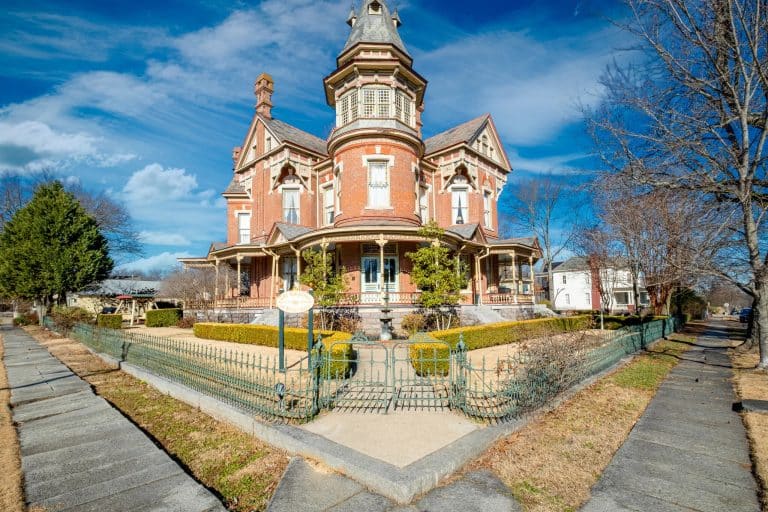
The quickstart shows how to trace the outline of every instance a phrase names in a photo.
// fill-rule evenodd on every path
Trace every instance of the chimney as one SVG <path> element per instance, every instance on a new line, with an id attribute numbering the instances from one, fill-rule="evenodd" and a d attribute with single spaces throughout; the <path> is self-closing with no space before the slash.
<path id="1" fill-rule="evenodd" d="M 274 88 L 274 82 L 271 76 L 266 73 L 262 73 L 256 80 L 254 89 L 257 100 L 256 107 L 256 112 L 268 119 L 272 118 L 271 113 L 272 103 L 271 99 Z"/>
<path id="2" fill-rule="evenodd" d="M 232 155 L 233 164 L 237 165 L 236 164 L 238 159 L 241 153 L 242 148 L 239 146 L 233 148 Z"/>

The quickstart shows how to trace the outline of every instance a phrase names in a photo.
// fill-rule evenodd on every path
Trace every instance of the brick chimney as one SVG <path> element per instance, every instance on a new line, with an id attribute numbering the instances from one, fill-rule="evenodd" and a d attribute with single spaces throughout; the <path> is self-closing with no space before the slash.
<path id="1" fill-rule="evenodd" d="M 271 76 L 266 73 L 262 73 L 256 80 L 254 87 L 254 91 L 257 99 L 256 108 L 256 112 L 268 119 L 272 118 L 271 113 L 272 103 L 271 99 L 274 88 L 274 82 Z"/>

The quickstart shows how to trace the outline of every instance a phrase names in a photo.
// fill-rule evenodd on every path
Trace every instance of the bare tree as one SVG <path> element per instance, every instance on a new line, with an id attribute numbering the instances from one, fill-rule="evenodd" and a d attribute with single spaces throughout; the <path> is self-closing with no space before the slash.
<path id="1" fill-rule="evenodd" d="M 739 214 L 739 229 L 733 235 L 741 241 L 740 252 L 748 264 L 746 276 L 731 268 L 714 267 L 710 270 L 733 282 L 753 298 L 755 306 L 755 335 L 760 347 L 760 367 L 768 369 L 768 240 L 765 223 L 768 201 L 765 144 L 768 137 L 768 37 L 768 3 L 764 0 L 626 0 L 632 16 L 623 28 L 636 37 L 641 58 L 631 65 L 613 65 L 603 76 L 606 97 L 602 105 L 588 114 L 589 124 L 604 162 L 638 182 L 657 188 L 691 190 L 701 193 L 703 199 L 731 205 Z"/>
<path id="2" fill-rule="evenodd" d="M 591 281 L 598 292 L 601 303 L 600 312 L 610 312 L 613 298 L 613 292 L 616 287 L 618 276 L 618 270 L 621 265 L 618 258 L 619 252 L 616 239 L 606 230 L 598 226 L 588 228 L 581 228 L 574 238 L 573 244 L 575 252 L 585 258 L 589 268 Z"/>
<path id="3" fill-rule="evenodd" d="M 551 296 L 553 279 L 552 264 L 559 255 L 572 241 L 577 229 L 578 224 L 574 215 L 576 208 L 568 208 L 568 196 L 575 191 L 561 179 L 554 175 L 549 174 L 540 178 L 524 180 L 511 187 L 503 224 L 512 227 L 503 234 L 510 236 L 513 230 L 520 230 L 533 233 L 542 245 L 542 269 L 547 272 L 548 288 L 548 299 L 554 301 L 555 297 Z"/>
<path id="4" fill-rule="evenodd" d="M 177 269 L 162 280 L 158 294 L 159 298 L 177 299 L 183 302 L 185 308 L 192 308 L 201 310 L 207 313 L 215 306 L 215 299 L 222 296 L 229 296 L 233 289 L 237 289 L 237 272 L 228 265 L 221 265 L 218 271 L 212 266 Z"/>

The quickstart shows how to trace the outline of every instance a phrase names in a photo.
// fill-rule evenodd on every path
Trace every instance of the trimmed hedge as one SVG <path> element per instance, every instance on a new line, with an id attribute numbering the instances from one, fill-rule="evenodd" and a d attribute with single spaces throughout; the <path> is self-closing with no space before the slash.
<path id="1" fill-rule="evenodd" d="M 643 323 L 647 323 L 653 321 L 666 319 L 666 316 L 650 316 L 640 317 L 636 315 L 627 316 L 613 315 L 603 315 L 604 328 L 608 330 L 616 330 L 628 326 L 639 325 Z M 599 313 L 593 317 L 595 324 L 598 328 L 600 325 L 600 317 Z"/>
<path id="2" fill-rule="evenodd" d="M 104 327 L 114 329 L 121 329 L 122 325 L 122 314 L 98 314 L 97 317 L 97 325 L 100 327 Z"/>
<path id="3" fill-rule="evenodd" d="M 442 344 L 426 343 L 416 343 L 409 346 L 409 354 L 411 363 L 417 375 L 421 377 L 428 376 L 447 376 L 450 369 L 450 350 L 448 346 Z"/>
<path id="4" fill-rule="evenodd" d="M 196 323 L 193 327 L 193 333 L 199 338 L 250 344 L 278 348 L 278 328 L 273 326 L 246 324 Z M 327 350 L 332 350 L 332 361 L 329 369 L 322 370 L 329 371 L 332 378 L 347 378 L 351 371 L 351 362 L 354 358 L 354 352 L 351 344 L 343 343 L 337 343 L 331 348 L 332 343 L 351 339 L 351 334 L 344 332 L 315 330 L 315 335 L 322 335 L 324 344 Z M 285 337 L 285 348 L 294 350 L 307 351 L 307 329 L 285 327 L 284 331 Z"/>
<path id="5" fill-rule="evenodd" d="M 464 342 L 468 350 L 473 350 L 512 343 L 536 337 L 556 334 L 564 332 L 588 329 L 593 326 L 593 318 L 587 314 L 582 316 L 546 318 L 518 321 L 503 322 L 483 325 L 456 328 L 431 332 L 430 335 L 435 338 L 449 343 L 454 350 L 458 343 L 460 334 L 464 335 Z"/>
<path id="6" fill-rule="evenodd" d="M 176 325 L 182 317 L 182 310 L 177 308 L 173 308 L 171 309 L 164 309 L 150 310 L 146 312 L 146 319 L 145 323 L 146 327 L 165 327 L 176 326 Z"/>
<path id="7" fill-rule="evenodd" d="M 277 348 L 278 344 L 278 328 L 273 326 L 246 324 L 231 324 L 200 322 L 193 326 L 193 334 L 199 338 L 247 344 L 252 344 Z M 289 349 L 307 351 L 307 329 L 285 327 L 284 331 L 285 337 L 285 347 Z M 337 331 L 329 331 L 315 330 L 315 335 L 322 335 L 325 346 L 329 347 L 332 342 L 346 340 L 351 338 L 351 334 Z"/>

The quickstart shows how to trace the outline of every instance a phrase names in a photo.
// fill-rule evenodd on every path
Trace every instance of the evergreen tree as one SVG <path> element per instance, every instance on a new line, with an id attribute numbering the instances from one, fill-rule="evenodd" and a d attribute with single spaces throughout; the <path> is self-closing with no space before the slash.
<path id="1" fill-rule="evenodd" d="M 49 305 L 55 303 L 64 304 L 67 292 L 79 290 L 91 283 L 107 278 L 114 265 L 108 253 L 108 242 L 102 234 L 95 220 L 86 212 L 73 195 L 65 191 L 60 181 L 38 186 L 30 202 L 17 211 L 5 225 L 0 237 L 0 291 L 11 297 L 34 300 L 39 304 L 41 321 Z"/>
<path id="2" fill-rule="evenodd" d="M 424 246 L 413 252 L 406 253 L 407 257 L 412 260 L 413 264 L 411 279 L 421 291 L 420 304 L 423 308 L 431 312 L 439 329 L 449 328 L 455 309 L 461 298 L 461 291 L 467 284 L 467 270 L 457 256 L 451 256 L 449 249 L 442 244 L 441 240 L 445 232 L 433 221 L 419 229 L 419 235 L 432 240 L 428 245 Z"/>

